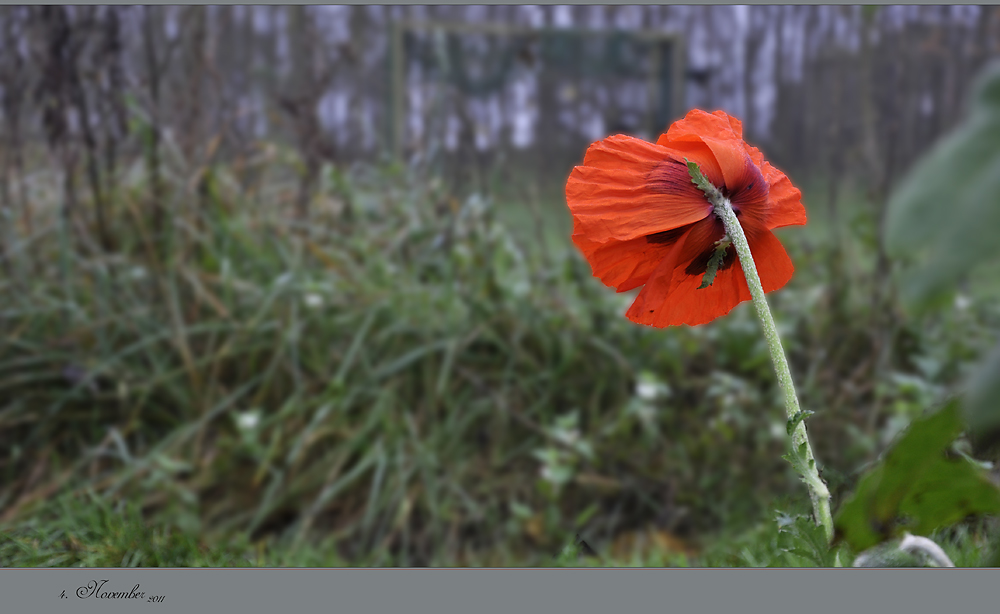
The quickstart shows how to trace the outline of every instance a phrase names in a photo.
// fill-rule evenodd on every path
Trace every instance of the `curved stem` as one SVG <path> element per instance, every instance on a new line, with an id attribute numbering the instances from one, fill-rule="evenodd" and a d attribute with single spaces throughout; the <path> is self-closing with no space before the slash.
<path id="1" fill-rule="evenodd" d="M 758 317 L 761 322 L 775 368 L 779 385 L 783 392 L 786 412 L 790 424 L 796 423 L 791 435 L 792 450 L 787 458 L 798 472 L 809 490 L 816 522 L 823 527 L 828 541 L 832 540 L 834 527 L 830 507 L 830 492 L 819 475 L 792 379 L 790 369 L 754 263 L 747 239 L 728 199 L 712 184 L 704 178 L 695 163 L 687 162 L 694 183 L 704 192 L 714 208 L 715 214 L 723 221 L 727 237 L 735 246 L 752 298 Z"/>
<path id="2" fill-rule="evenodd" d="M 915 536 L 909 533 L 905 533 L 904 538 L 899 545 L 899 550 L 913 554 L 923 554 L 930 558 L 938 567 L 956 567 L 950 559 L 941 547 L 933 541 L 925 537 Z"/>

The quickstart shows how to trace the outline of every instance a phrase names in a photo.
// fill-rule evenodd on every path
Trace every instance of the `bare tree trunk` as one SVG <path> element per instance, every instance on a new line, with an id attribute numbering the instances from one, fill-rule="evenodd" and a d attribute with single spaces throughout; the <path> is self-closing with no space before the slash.
<path id="1" fill-rule="evenodd" d="M 766 31 L 757 16 L 761 14 L 758 7 L 750 7 L 749 12 L 748 32 L 745 43 L 743 71 L 743 89 L 745 105 L 743 121 L 744 127 L 744 134 L 750 139 L 759 136 L 759 130 L 754 101 L 757 90 L 755 75 L 755 69 L 759 65 L 758 58 L 765 39 Z"/>
<path id="2" fill-rule="evenodd" d="M 369 41 L 374 35 L 375 30 L 370 14 L 371 6 L 351 6 L 350 23 L 350 53 L 354 60 L 354 69 L 351 73 L 353 85 L 353 96 L 351 96 L 349 114 L 351 118 L 348 128 L 349 142 L 353 144 L 351 153 L 355 159 L 364 157 L 363 137 L 364 115 L 370 102 L 371 76 L 368 72 L 371 66 L 369 56 L 371 55 Z"/>
<path id="3" fill-rule="evenodd" d="M 19 37 L 27 35 L 26 19 L 22 16 L 21 9 L 17 9 L 18 19 L 14 19 L 12 12 L 8 13 L 5 22 L 5 38 L 10 41 L 6 57 L 10 58 L 9 80 L 5 80 L 3 106 L 9 138 L 9 157 L 11 161 L 17 189 L 17 201 L 26 231 L 29 236 L 33 233 L 33 216 L 25 193 L 24 182 L 24 144 L 22 126 L 22 115 L 25 92 L 28 87 L 24 56 L 14 43 Z"/>
<path id="4" fill-rule="evenodd" d="M 13 141 L 10 128 L 11 124 L 10 113 L 12 94 L 9 90 L 12 85 L 16 88 L 14 64 L 16 60 L 11 59 L 9 55 L 17 55 L 12 33 L 13 11 L 5 6 L 0 12 L 0 18 L 4 23 L 5 29 L 1 45 L 10 50 L 7 55 L 0 57 L 0 77 L 3 81 L 2 98 L 0 105 L 3 111 L 5 122 L 2 145 L 3 151 L 3 160 L 2 177 L 0 177 L 0 214 L 12 223 L 15 217 L 11 186 L 13 171 L 12 157 Z M 8 247 L 12 248 L 16 231 L 15 224 L 5 222 L 0 230 L 0 240 L 4 241 L 0 248 L 0 264 L 9 278 L 14 280 L 14 271 L 7 254 Z"/>
<path id="5" fill-rule="evenodd" d="M 882 182 L 883 167 L 877 134 L 877 105 L 873 82 L 876 75 L 874 63 L 875 58 L 871 40 L 875 25 L 877 7 L 863 7 L 862 12 L 861 35 L 861 50 L 859 61 L 861 67 L 860 84 L 860 98 L 862 107 L 863 141 L 870 194 L 874 195 Z"/>
<path id="6" fill-rule="evenodd" d="M 788 51 L 784 34 L 786 23 L 790 18 L 790 13 L 797 7 L 783 6 L 770 7 L 777 13 L 775 24 L 777 41 L 775 47 L 775 80 L 776 98 L 774 104 L 775 121 L 773 123 L 773 137 L 777 156 L 783 163 L 790 164 L 793 159 L 793 154 L 791 148 L 791 135 L 792 128 L 789 115 L 794 107 L 791 100 L 791 88 L 787 76 L 788 69 L 787 64 Z"/>
<path id="7" fill-rule="evenodd" d="M 3 7 L 3 41 L 6 51 L 0 64 L 0 77 L 4 84 L 0 104 L 4 117 L 4 166 L 3 195 L 4 205 L 10 209 L 12 216 L 15 205 L 11 184 L 18 184 L 22 178 L 21 135 L 20 122 L 24 84 L 24 62 L 16 43 L 23 34 L 22 23 L 19 17 L 19 9 L 11 7 Z M 30 213 L 22 211 L 26 225 L 30 228 Z M 19 204 L 23 209 L 23 198 L 19 198 Z"/>
<path id="8" fill-rule="evenodd" d="M 162 249 L 166 233 L 166 214 L 162 184 L 160 154 L 161 122 L 160 99 L 161 91 L 160 87 L 165 58 L 157 55 L 157 28 L 154 24 L 159 23 L 154 15 L 154 7 L 147 5 L 144 9 L 143 31 L 144 37 L 144 56 L 147 74 L 147 84 L 150 101 L 148 135 L 148 142 L 146 146 L 146 166 L 150 184 L 152 224 L 152 232 L 157 236 L 156 243 Z"/>
<path id="9" fill-rule="evenodd" d="M 207 37 L 206 6 L 189 6 L 184 8 L 183 21 L 186 26 L 187 39 L 184 46 L 182 63 L 186 77 L 186 93 L 182 100 L 180 125 L 182 137 L 182 150 L 187 160 L 193 159 L 196 150 L 204 138 L 202 122 L 202 109 L 204 92 L 202 88 L 206 70 L 205 49 Z"/>
<path id="10" fill-rule="evenodd" d="M 71 29 L 66 62 L 64 68 L 67 80 L 68 96 L 72 105 L 76 108 L 84 148 L 86 171 L 94 204 L 98 238 L 101 245 L 105 250 L 113 250 L 113 239 L 107 224 L 106 206 L 100 178 L 98 145 L 92 124 L 93 119 L 88 99 L 80 78 L 78 63 L 88 36 L 89 26 L 93 25 L 93 7 L 80 8 L 86 11 L 86 18 L 79 24 L 75 33 Z"/>
<path id="11" fill-rule="evenodd" d="M 842 138 L 843 131 L 842 122 L 843 113 L 844 61 L 840 54 L 830 54 L 827 60 L 829 93 L 828 107 L 829 111 L 826 143 L 827 161 L 827 204 L 830 220 L 832 249 L 829 259 L 831 280 L 830 291 L 835 320 L 842 320 L 846 315 L 846 295 L 848 290 L 844 268 L 844 258 L 842 232 L 838 200 L 840 184 L 844 177 L 844 150 L 846 146 Z"/>
<path id="12" fill-rule="evenodd" d="M 75 227 L 74 218 L 77 213 L 77 200 L 74 178 L 75 173 L 76 153 L 67 117 L 71 105 L 68 100 L 67 85 L 69 78 L 66 72 L 70 59 L 72 34 L 65 6 L 46 6 L 38 8 L 35 17 L 40 28 L 42 50 L 40 54 L 41 74 L 35 96 L 40 104 L 43 124 L 49 146 L 63 170 L 63 190 L 64 196 L 62 215 L 67 227 Z"/>
<path id="13" fill-rule="evenodd" d="M 316 70 L 316 58 L 318 39 L 316 30 L 310 22 L 305 6 L 289 6 L 288 30 L 291 52 L 292 69 L 286 89 L 289 93 L 279 96 L 279 101 L 293 123 L 304 168 L 301 175 L 296 204 L 296 215 L 302 221 L 309 217 L 310 202 L 318 179 L 322 161 L 333 157 L 332 147 L 324 134 L 317 113 L 317 106 L 332 81 L 333 73 L 328 64 L 319 75 Z"/>
<path id="14" fill-rule="evenodd" d="M 292 116 L 298 132 L 299 148 L 305 167 L 301 175 L 298 195 L 296 199 L 296 209 L 299 219 L 308 218 L 309 202 L 318 167 L 309 145 L 310 135 L 306 132 L 311 110 L 306 108 L 307 101 L 306 90 L 312 64 L 309 56 L 311 50 L 306 39 L 306 7 L 299 5 L 286 8 L 289 15 L 287 37 L 289 41 L 291 57 L 291 72 L 287 90 L 289 94 L 283 101 L 288 111 Z"/>
<path id="15" fill-rule="evenodd" d="M 128 122 L 124 99 L 126 86 L 122 62 L 123 50 L 120 26 L 119 7 L 106 7 L 101 61 L 104 65 L 105 86 L 103 93 L 103 120 L 105 124 L 104 157 L 106 187 L 105 191 L 112 206 L 114 205 L 117 186 L 117 160 L 119 144 L 128 134 Z"/>

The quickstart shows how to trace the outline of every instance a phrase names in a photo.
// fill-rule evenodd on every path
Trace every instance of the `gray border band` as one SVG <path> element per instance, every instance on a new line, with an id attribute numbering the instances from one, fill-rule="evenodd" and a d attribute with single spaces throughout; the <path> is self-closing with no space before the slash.
<path id="1" fill-rule="evenodd" d="M 701 612 L 714 614 L 734 612 L 808 612 L 812 614 L 854 612 L 908 612 L 993 611 L 995 607 L 994 585 L 998 570 L 986 569 L 621 569 L 349 569 L 0 569 L 0 610 L 14 614 L 134 612 L 176 613 L 331 612 L 351 614 L 540 612 L 547 614 L 559 612 Z M 164 596 L 163 602 L 149 602 L 149 596 Z M 103 580 L 108 580 L 94 592 L 91 587 Z"/>

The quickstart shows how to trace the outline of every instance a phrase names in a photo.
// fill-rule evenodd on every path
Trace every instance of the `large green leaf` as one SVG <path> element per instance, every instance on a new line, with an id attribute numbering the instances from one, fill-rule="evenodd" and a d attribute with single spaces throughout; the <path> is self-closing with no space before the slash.
<path id="1" fill-rule="evenodd" d="M 1000 345 L 998 345 L 979 367 L 969 383 L 966 407 L 966 416 L 973 441 L 981 446 L 990 446 L 1000 443 Z"/>
<path id="2" fill-rule="evenodd" d="M 899 187 L 889 203 L 886 226 L 886 244 L 892 255 L 911 261 L 912 266 L 903 272 L 901 282 L 902 298 L 913 307 L 920 309 L 947 302 L 958 280 L 975 272 L 975 264 L 1000 254 L 1000 158 L 1000 62 L 988 68 L 979 80 L 968 120 L 919 162 Z M 980 368 L 970 385 L 966 413 L 971 435 L 980 446 L 1000 442 L 1000 350 L 999 346 Z"/>
<path id="3" fill-rule="evenodd" d="M 902 298 L 912 306 L 918 308 L 941 302 L 949 296 L 955 284 L 979 262 L 1000 254 L 1000 241 L 996 235 L 1000 230 L 1000 64 L 993 64 L 978 81 L 969 117 L 915 166 L 901 183 L 889 202 L 885 231 L 886 245 L 891 255 L 910 260 L 914 265 L 904 272 L 901 282 Z"/>
<path id="4" fill-rule="evenodd" d="M 970 515 L 1000 512 L 1000 490 L 991 483 L 981 468 L 963 457 L 947 453 L 949 446 L 963 429 L 959 405 L 954 401 L 937 413 L 914 421 L 879 464 L 862 478 L 853 496 L 844 503 L 835 519 L 836 537 L 845 541 L 856 551 L 860 552 L 904 531 L 926 535 L 935 529 L 958 521 Z"/>
<path id="5" fill-rule="evenodd" d="M 811 517 L 803 516 L 791 516 L 780 513 L 777 519 L 779 532 L 777 539 L 777 544 L 779 548 L 804 560 L 818 567 L 833 567 L 838 566 L 837 560 L 839 548 L 831 547 L 827 540 L 824 527 L 816 524 Z"/>

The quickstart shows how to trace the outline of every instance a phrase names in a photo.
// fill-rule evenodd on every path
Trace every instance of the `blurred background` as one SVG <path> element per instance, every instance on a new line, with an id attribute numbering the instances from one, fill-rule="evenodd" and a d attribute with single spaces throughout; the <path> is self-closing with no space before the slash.
<path id="1" fill-rule="evenodd" d="M 622 316 L 632 297 L 603 288 L 571 246 L 563 182 L 590 142 L 620 132 L 652 140 L 691 108 L 721 109 L 743 120 L 745 137 L 803 189 L 810 225 L 780 231 L 798 271 L 787 288 L 770 296 L 809 418 L 814 447 L 837 502 L 908 421 L 952 395 L 1000 328 L 998 267 L 964 281 L 952 305 L 918 318 L 899 307 L 882 231 L 889 194 L 913 164 L 965 117 L 974 78 L 1000 51 L 1000 9 L 976 6 L 76 6 L 0 6 L 0 520 L 6 526 L 0 556 L 4 565 L 546 565 L 583 543 L 605 563 L 747 565 L 798 564 L 775 553 L 773 519 L 807 511 L 807 494 L 783 459 L 786 422 L 766 347 L 746 305 L 702 328 L 639 329 Z M 982 526 L 955 528 L 973 542 Z"/>

